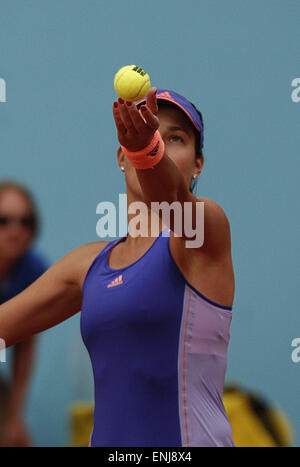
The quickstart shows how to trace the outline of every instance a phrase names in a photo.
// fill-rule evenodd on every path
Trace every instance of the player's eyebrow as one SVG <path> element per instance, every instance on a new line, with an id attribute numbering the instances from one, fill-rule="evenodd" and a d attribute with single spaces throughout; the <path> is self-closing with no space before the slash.
<path id="1" fill-rule="evenodd" d="M 166 129 L 168 129 L 168 131 L 183 131 L 187 133 L 186 129 L 182 128 L 184 127 L 176 126 L 170 126 Z"/>

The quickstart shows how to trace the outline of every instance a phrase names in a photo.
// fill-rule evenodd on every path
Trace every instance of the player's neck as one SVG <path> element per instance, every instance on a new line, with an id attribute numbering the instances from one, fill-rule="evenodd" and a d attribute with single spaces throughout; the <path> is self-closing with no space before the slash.
<path id="1" fill-rule="evenodd" d="M 155 213 L 145 202 L 142 197 L 138 198 L 129 192 L 127 192 L 127 210 L 128 232 L 128 236 L 132 242 L 138 238 L 140 242 L 142 237 L 148 237 L 158 237 L 161 231 L 166 228 L 158 214 Z"/>

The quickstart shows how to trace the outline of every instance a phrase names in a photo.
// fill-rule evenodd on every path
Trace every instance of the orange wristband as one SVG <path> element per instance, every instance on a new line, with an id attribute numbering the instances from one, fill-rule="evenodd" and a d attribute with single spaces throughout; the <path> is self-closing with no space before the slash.
<path id="1" fill-rule="evenodd" d="M 123 146 L 121 146 L 122 150 L 128 159 L 130 163 L 134 168 L 139 169 L 148 169 L 154 167 L 162 158 L 164 154 L 165 147 L 164 142 L 158 130 L 154 134 L 153 138 L 149 144 L 143 149 L 138 151 L 132 152 L 128 150 Z"/>

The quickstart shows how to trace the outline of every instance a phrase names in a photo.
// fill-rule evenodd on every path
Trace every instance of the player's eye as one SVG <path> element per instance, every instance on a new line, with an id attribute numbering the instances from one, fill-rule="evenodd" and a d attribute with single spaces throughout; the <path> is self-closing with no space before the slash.
<path id="1" fill-rule="evenodd" d="M 168 141 L 175 142 L 183 142 L 183 138 L 178 135 L 171 135 L 168 139 L 170 140 Z"/>

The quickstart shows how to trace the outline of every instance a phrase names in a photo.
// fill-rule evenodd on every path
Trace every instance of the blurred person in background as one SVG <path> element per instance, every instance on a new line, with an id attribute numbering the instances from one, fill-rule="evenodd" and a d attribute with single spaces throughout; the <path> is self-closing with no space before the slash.
<path id="1" fill-rule="evenodd" d="M 48 268 L 46 260 L 33 249 L 32 245 L 37 236 L 39 229 L 39 221 L 36 206 L 32 196 L 28 189 L 21 185 L 12 181 L 0 181 L 0 305 L 21 292 L 33 282 Z M 23 413 L 25 402 L 26 393 L 29 383 L 33 364 L 34 352 L 34 338 L 30 338 L 15 345 L 13 349 L 13 360 L 11 372 L 11 382 L 0 376 L 0 446 L 29 446 L 33 444 L 29 433 L 25 425 Z"/>

